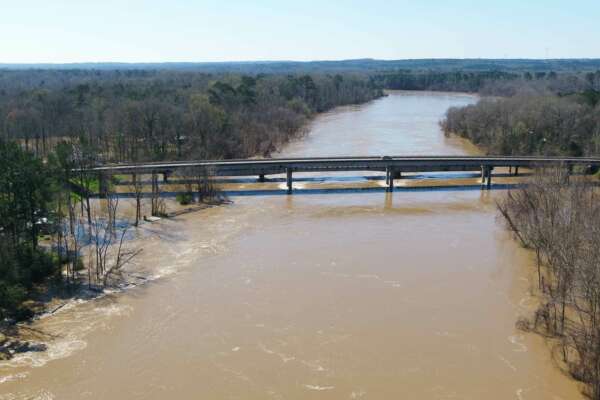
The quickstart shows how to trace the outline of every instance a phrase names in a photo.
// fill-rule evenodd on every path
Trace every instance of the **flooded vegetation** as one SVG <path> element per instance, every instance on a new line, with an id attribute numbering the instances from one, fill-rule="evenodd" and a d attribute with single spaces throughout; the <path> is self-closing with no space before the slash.
<path id="1" fill-rule="evenodd" d="M 546 342 L 540 336 L 517 329 L 514 323 L 538 309 L 536 256 L 518 246 L 498 220 L 495 202 L 505 196 L 505 191 L 481 191 L 475 186 L 466 190 L 337 193 L 324 191 L 307 196 L 233 196 L 233 204 L 150 224 L 142 224 L 144 252 L 136 259 L 137 272 L 151 283 L 91 301 L 80 299 L 29 325 L 31 340 L 45 346 L 45 351 L 27 352 L 0 364 L 0 399 L 61 398 L 158 399 L 192 397 L 262 399 L 346 399 L 403 397 L 425 399 L 581 399 L 577 385 L 554 365 Z M 477 151 L 459 138 L 445 137 L 437 124 L 449 107 L 473 104 L 478 98 L 465 94 L 392 92 L 388 96 L 361 106 L 343 107 L 316 117 L 307 136 L 286 146 L 277 156 L 444 154 L 472 154 Z M 327 190 L 331 181 L 306 183 Z M 344 187 L 344 177 L 337 175 L 334 187 Z M 278 181 L 263 185 L 284 185 Z"/>
<path id="2" fill-rule="evenodd" d="M 529 185 L 510 193 L 499 203 L 499 208 L 509 227 L 523 246 L 534 251 L 536 256 L 537 282 L 540 303 L 530 318 L 519 321 L 519 326 L 525 331 L 531 330 L 552 339 L 553 354 L 559 364 L 575 378 L 587 384 L 585 392 L 593 399 L 600 399 L 600 376 L 598 367 L 600 356 L 598 349 L 598 321 L 600 317 L 598 309 L 598 282 L 599 247 L 597 231 L 599 212 L 597 201 L 597 178 L 587 178 L 575 180 L 569 178 L 563 169 L 539 171 Z"/>

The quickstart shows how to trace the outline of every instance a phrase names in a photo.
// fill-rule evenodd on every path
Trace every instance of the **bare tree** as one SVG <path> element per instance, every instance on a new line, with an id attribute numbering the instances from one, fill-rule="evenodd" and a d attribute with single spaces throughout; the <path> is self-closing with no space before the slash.
<path id="1" fill-rule="evenodd" d="M 143 194 L 143 184 L 142 179 L 139 175 L 134 173 L 132 176 L 132 181 L 131 190 L 133 191 L 135 199 L 135 219 L 134 226 L 137 227 L 142 216 L 141 213 L 141 202 Z"/>
<path id="2" fill-rule="evenodd" d="M 160 187 L 158 181 L 158 174 L 154 171 L 151 176 L 152 189 L 151 196 L 151 212 L 152 216 L 161 216 L 165 214 L 165 207 L 163 199 L 161 198 L 161 194 Z"/>
<path id="3" fill-rule="evenodd" d="M 122 229 L 114 257 L 114 261 L 109 267 L 105 269 L 103 279 L 103 285 L 106 286 L 110 277 L 120 273 L 122 268 L 129 263 L 138 255 L 142 252 L 143 249 L 126 249 L 123 247 L 124 243 L 124 239 L 128 230 L 128 226 L 127 228 Z"/>
<path id="4" fill-rule="evenodd" d="M 111 276 L 117 275 L 124 266 L 132 261 L 143 249 L 136 249 L 132 250 L 124 248 L 124 242 L 129 228 L 129 224 L 125 222 L 118 225 L 116 219 L 119 203 L 118 196 L 111 192 L 108 192 L 106 200 L 106 217 L 102 218 L 98 213 L 93 214 L 92 237 L 94 276 L 96 282 L 105 286 L 107 285 Z M 91 279 L 91 265 L 88 265 L 88 275 Z"/>
<path id="5" fill-rule="evenodd" d="M 196 191 L 198 196 L 198 201 L 202 202 L 215 200 L 220 194 L 220 192 L 212 177 L 214 174 L 209 168 L 205 167 L 198 167 L 193 170 L 193 174 L 196 187 Z"/>

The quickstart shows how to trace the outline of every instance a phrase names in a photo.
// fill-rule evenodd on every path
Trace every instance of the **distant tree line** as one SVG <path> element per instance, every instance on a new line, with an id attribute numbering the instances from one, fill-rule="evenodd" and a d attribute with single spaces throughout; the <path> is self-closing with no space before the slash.
<path id="1" fill-rule="evenodd" d="M 217 76 L 195 73 L 132 71 L 95 72 L 85 71 L 0 71 L 0 81 L 4 82 L 0 95 L 0 136 L 23 143 L 26 148 L 41 156 L 47 155 L 57 140 L 65 139 L 76 140 L 95 154 L 99 161 L 133 161 L 174 159 L 247 157 L 268 154 L 299 133 L 306 122 L 315 113 L 322 112 L 340 105 L 362 103 L 381 96 L 382 92 L 365 77 L 356 75 L 292 75 L 252 76 L 227 75 Z"/>
<path id="2" fill-rule="evenodd" d="M 369 75 L 375 86 L 387 89 L 406 90 L 422 90 L 478 93 L 484 96 L 513 96 L 519 94 L 553 94 L 562 95 L 582 92 L 589 89 L 594 90 L 600 90 L 600 70 L 588 72 L 568 72 L 558 73 L 552 70 L 532 72 L 528 71 L 516 72 L 509 72 L 497 70 L 472 71 L 462 70 L 446 71 L 428 70 L 400 70 L 375 73 Z"/>
<path id="3" fill-rule="evenodd" d="M 456 134 L 470 140 L 491 154 L 504 155 L 565 155 L 576 156 L 600 154 L 600 71 L 593 73 L 555 77 L 527 75 L 518 81 L 508 82 L 494 82 L 495 90 L 507 96 L 483 97 L 477 104 L 464 107 L 449 109 L 442 123 L 442 128 L 446 134 Z"/>
<path id="4" fill-rule="evenodd" d="M 398 90 L 421 90 L 444 91 L 473 92 L 479 92 L 488 82 L 504 80 L 515 80 L 519 78 L 520 74 L 496 71 L 484 71 L 478 72 L 456 71 L 445 72 L 443 71 L 416 71 L 406 70 L 402 71 L 389 72 L 374 74 L 372 77 L 373 82 L 378 86 Z"/>
<path id="5" fill-rule="evenodd" d="M 554 71 L 559 72 L 592 71 L 600 69 L 600 59 L 415 59 L 393 60 L 361 59 L 352 59 L 348 60 L 299 62 L 295 61 L 265 61 L 243 62 L 199 62 L 133 63 L 86 63 L 64 64 L 0 64 L 0 69 L 46 69 L 57 70 L 130 71 L 135 70 L 186 71 L 190 72 L 248 74 L 253 75 L 262 73 L 275 74 L 353 73 L 371 73 L 383 71 L 411 70 L 416 71 L 438 71 L 442 72 L 455 71 L 477 72 L 486 71 L 499 71 L 520 73 L 524 71 L 537 72 L 543 72 Z"/>

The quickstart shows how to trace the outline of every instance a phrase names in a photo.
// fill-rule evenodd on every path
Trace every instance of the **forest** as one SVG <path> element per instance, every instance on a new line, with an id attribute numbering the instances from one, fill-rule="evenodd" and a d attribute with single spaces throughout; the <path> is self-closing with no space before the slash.
<path id="1" fill-rule="evenodd" d="M 600 146 L 600 71 L 592 73 L 554 77 L 544 76 L 537 78 L 531 75 L 526 75 L 517 80 L 489 82 L 481 91 L 484 96 L 477 104 L 465 107 L 450 109 L 441 124 L 445 134 L 455 134 L 468 139 L 491 154 L 498 155 L 567 155 L 572 156 L 599 155 Z"/>
<path id="2" fill-rule="evenodd" d="M 136 71 L 131 72 L 49 71 L 7 71 L 0 73 L 0 119 L 5 122 L 0 126 L 0 136 L 7 140 L 21 140 L 27 149 L 42 157 L 48 154 L 56 140 L 76 140 L 100 162 L 111 162 L 177 159 L 195 159 L 265 156 L 296 135 L 301 134 L 301 128 L 312 115 L 340 105 L 362 103 L 381 96 L 383 91 L 374 87 L 366 77 L 350 75 L 251 76 L 223 75 L 216 76 L 199 73 Z"/>

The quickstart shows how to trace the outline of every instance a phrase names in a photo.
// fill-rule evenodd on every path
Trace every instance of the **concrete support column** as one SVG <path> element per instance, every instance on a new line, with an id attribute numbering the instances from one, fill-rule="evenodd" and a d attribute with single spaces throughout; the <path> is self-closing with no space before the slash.
<path id="1" fill-rule="evenodd" d="M 394 168 L 392 167 L 387 167 L 386 170 L 386 179 L 388 186 L 387 191 L 392 192 L 393 192 L 394 186 Z"/>
<path id="2" fill-rule="evenodd" d="M 487 167 L 482 165 L 481 168 L 481 184 L 483 185 L 485 182 L 487 174 L 486 168 Z"/>
<path id="3" fill-rule="evenodd" d="M 287 194 L 291 194 L 292 192 L 292 185 L 293 181 L 292 174 L 292 169 L 290 168 L 286 168 L 287 180 Z"/>
<path id="4" fill-rule="evenodd" d="M 488 166 L 482 166 L 481 169 L 481 173 L 482 181 L 481 179 L 482 188 L 490 189 L 491 187 L 491 182 L 492 178 L 491 173 L 492 168 Z"/>

